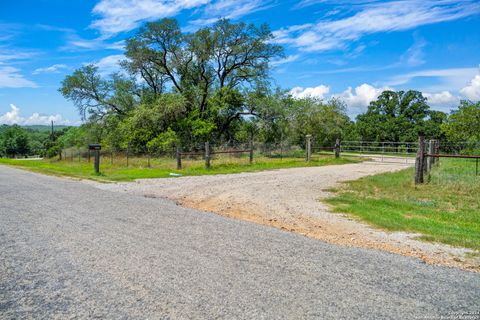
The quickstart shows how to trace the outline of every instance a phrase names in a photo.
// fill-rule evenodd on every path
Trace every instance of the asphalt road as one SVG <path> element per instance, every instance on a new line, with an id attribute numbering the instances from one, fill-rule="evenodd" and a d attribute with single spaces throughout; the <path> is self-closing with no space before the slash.
<path id="1" fill-rule="evenodd" d="M 84 183 L 40 175 L 0 166 L 0 319 L 34 318 L 39 319 L 90 318 L 123 319 L 403 319 L 431 319 L 480 311 L 480 275 L 455 269 L 427 265 L 415 259 L 377 251 L 337 246 L 268 227 L 226 218 L 214 214 L 181 208 L 170 201 L 104 191 Z"/>

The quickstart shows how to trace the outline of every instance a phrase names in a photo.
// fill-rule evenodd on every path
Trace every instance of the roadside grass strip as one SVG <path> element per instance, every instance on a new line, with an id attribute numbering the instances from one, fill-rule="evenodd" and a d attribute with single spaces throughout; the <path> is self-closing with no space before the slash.
<path id="1" fill-rule="evenodd" d="M 480 251 L 480 177 L 465 176 L 452 179 L 443 177 L 457 164 L 447 159 L 441 162 L 439 166 L 432 171 L 430 182 L 423 185 L 415 186 L 413 180 L 414 170 L 410 168 L 398 172 L 375 175 L 348 182 L 341 188 L 334 190 L 337 194 L 333 197 L 326 200 L 332 206 L 335 212 L 350 214 L 376 227 L 392 231 L 407 231 L 421 234 L 420 238 L 424 240 L 443 243 L 472 249 Z"/>

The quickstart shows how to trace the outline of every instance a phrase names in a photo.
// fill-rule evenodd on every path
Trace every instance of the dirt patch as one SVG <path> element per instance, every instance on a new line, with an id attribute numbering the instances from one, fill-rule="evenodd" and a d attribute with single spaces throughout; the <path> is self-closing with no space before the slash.
<path id="1" fill-rule="evenodd" d="M 405 163 L 382 164 L 373 162 L 347 165 L 285 169 L 252 173 L 159 179 L 139 180 L 135 182 L 98 185 L 99 188 L 122 192 L 133 193 L 148 197 L 164 197 L 175 201 L 181 206 L 208 211 L 234 218 L 271 226 L 335 244 L 381 250 L 418 258 L 428 263 L 459 267 L 467 270 L 480 271 L 480 258 L 470 250 L 451 246 L 420 241 L 415 239 L 418 235 L 401 232 L 385 232 L 371 227 L 346 215 L 331 213 L 328 206 L 320 201 L 331 195 L 326 189 L 338 187 L 340 182 L 357 179 L 369 175 L 400 170 L 406 168 Z"/>

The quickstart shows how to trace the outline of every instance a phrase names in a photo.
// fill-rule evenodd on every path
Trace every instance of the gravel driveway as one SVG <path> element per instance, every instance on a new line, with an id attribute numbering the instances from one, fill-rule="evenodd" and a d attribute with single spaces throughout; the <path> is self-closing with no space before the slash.
<path id="1" fill-rule="evenodd" d="M 139 180 L 135 183 L 96 184 L 98 188 L 139 195 L 172 199 L 182 206 L 216 213 L 226 216 L 270 226 L 336 244 L 381 250 L 419 258 L 428 263 L 439 264 L 480 271 L 480 260 L 478 255 L 471 255 L 471 250 L 414 240 L 417 235 L 400 232 L 382 232 L 345 215 L 333 214 L 321 200 L 332 195 L 326 189 L 339 186 L 342 181 L 353 180 L 369 175 L 400 170 L 408 167 L 402 158 L 396 162 L 387 163 L 375 162 L 341 165 L 287 169 L 250 173 L 173 178 L 167 179 L 151 179 Z"/>
<path id="2" fill-rule="evenodd" d="M 179 207 L 170 201 L 101 190 L 85 183 L 41 175 L 0 166 L 0 319 L 71 319 L 311 319 L 412 319 L 416 317 L 464 314 L 479 311 L 480 279 L 478 274 L 451 268 L 427 265 L 416 259 L 374 250 L 337 246 L 273 228 Z"/>

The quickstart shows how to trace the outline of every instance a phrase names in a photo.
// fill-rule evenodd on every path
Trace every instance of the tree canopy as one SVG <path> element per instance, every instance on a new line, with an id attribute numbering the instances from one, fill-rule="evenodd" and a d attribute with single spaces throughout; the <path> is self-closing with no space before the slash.
<path id="1" fill-rule="evenodd" d="M 260 142 L 277 144 L 282 141 L 303 146 L 306 133 L 314 135 L 316 144 L 331 146 L 337 138 L 352 140 L 400 142 L 417 140 L 419 133 L 431 138 L 460 140 L 465 139 L 479 139 L 477 117 L 478 105 L 463 101 L 459 110 L 450 115 L 430 109 L 427 99 L 418 91 L 385 91 L 369 104 L 368 109 L 353 121 L 348 117 L 345 103 L 335 98 L 327 101 L 314 98 L 294 98 L 288 91 L 273 87 L 269 77 L 272 60 L 283 57 L 283 48 L 273 43 L 272 33 L 267 25 L 257 26 L 240 22 L 235 24 L 225 18 L 192 33 L 183 32 L 175 18 L 146 23 L 126 41 L 125 60 L 121 62 L 122 71 L 104 77 L 94 65 L 83 66 L 64 79 L 60 92 L 75 104 L 86 123 L 75 133 L 68 132 L 58 143 L 65 146 L 93 142 L 101 142 L 110 148 L 119 149 L 128 147 L 135 152 L 170 150 L 175 146 L 193 146 L 208 141 L 215 143 L 245 142 L 253 137 Z"/>

